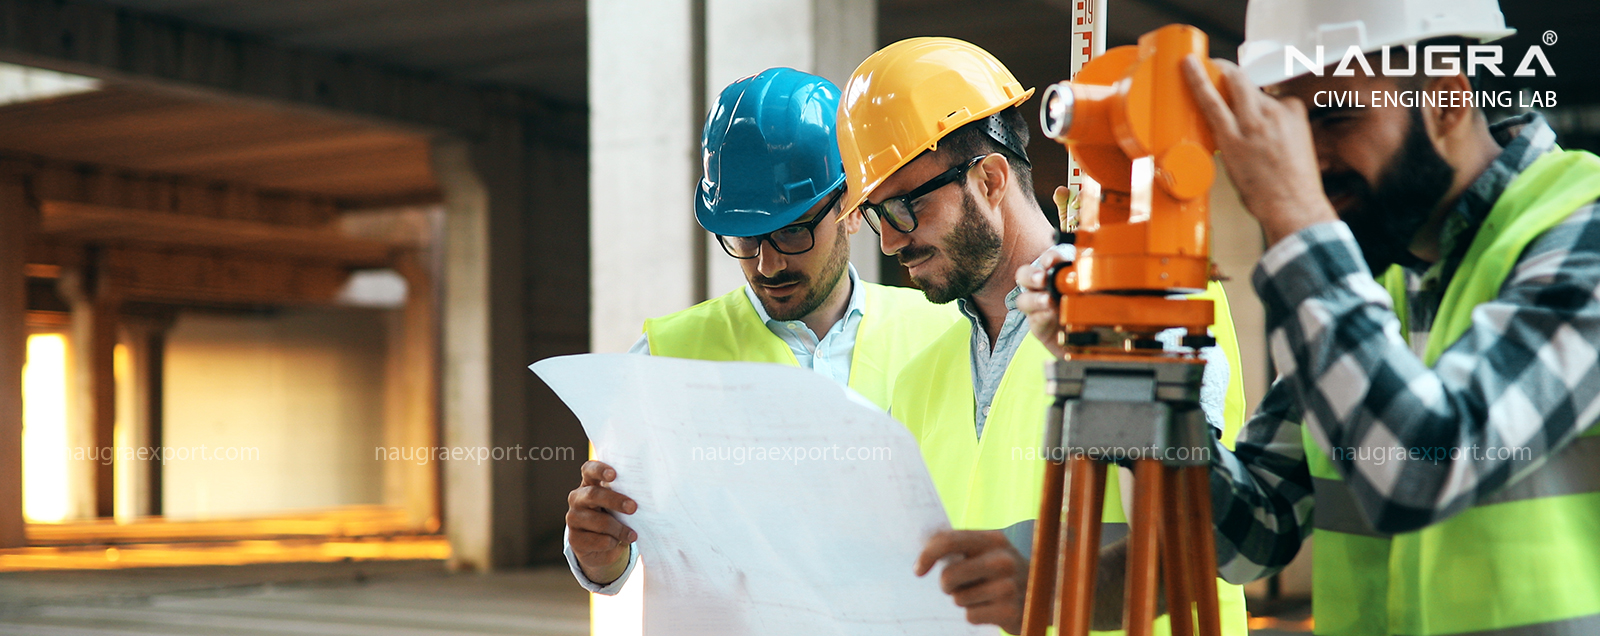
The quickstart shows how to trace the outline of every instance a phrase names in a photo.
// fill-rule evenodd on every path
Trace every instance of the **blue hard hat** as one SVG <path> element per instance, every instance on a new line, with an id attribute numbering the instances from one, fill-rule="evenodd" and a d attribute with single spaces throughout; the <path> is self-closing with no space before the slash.
<path id="1" fill-rule="evenodd" d="M 844 185 L 845 177 L 835 134 L 836 112 L 840 95 L 838 87 L 824 78 L 781 66 L 736 81 L 723 90 L 708 114 L 702 141 L 703 175 L 695 196 L 696 219 L 707 231 L 726 236 L 754 236 L 771 232 L 796 221 L 803 214 Z"/>

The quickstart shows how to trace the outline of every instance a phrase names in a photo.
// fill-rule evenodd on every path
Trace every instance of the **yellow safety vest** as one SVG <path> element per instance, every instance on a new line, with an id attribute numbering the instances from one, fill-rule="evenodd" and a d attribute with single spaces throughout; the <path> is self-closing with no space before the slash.
<path id="1" fill-rule="evenodd" d="M 1450 519 L 1415 532 L 1385 536 L 1374 531 L 1335 467 L 1303 427 L 1303 438 L 1315 490 L 1313 580 L 1313 609 L 1316 634 L 1339 636 L 1430 636 L 1455 634 L 1521 636 L 1600 634 L 1600 425 L 1593 426 L 1534 473 Z M 1556 150 L 1539 159 L 1512 182 L 1494 206 L 1445 293 L 1427 343 L 1424 362 L 1431 367 L 1442 352 L 1469 329 L 1474 307 L 1495 298 L 1522 253 L 1536 238 L 1600 196 L 1600 159 L 1589 153 Z M 1394 268 L 1383 277 L 1403 323 L 1408 316 L 1403 272 Z"/>
<path id="2" fill-rule="evenodd" d="M 1042 486 L 1044 451 L 1041 447 L 1045 414 L 1053 399 L 1045 390 L 1044 365 L 1054 358 L 1030 333 L 1008 365 L 991 405 L 981 439 L 977 436 L 970 360 L 971 322 L 962 319 L 908 365 L 896 385 L 892 414 L 906 424 L 919 442 L 923 456 L 954 528 L 974 530 L 1004 529 L 1036 519 Z M 1243 421 L 1245 405 L 1237 342 L 1221 285 L 1214 283 L 1201 297 L 1215 301 L 1216 320 L 1212 331 L 1230 362 L 1230 376 L 1225 408 L 1226 428 L 1223 439 L 1230 446 Z M 1223 635 L 1246 636 L 1248 629 L 1242 588 L 1217 580 Z M 1125 528 L 1125 521 L 1116 470 L 1109 470 L 1102 522 Z M 1170 634 L 1166 616 L 1156 623 L 1156 634 Z"/>
<path id="3" fill-rule="evenodd" d="M 862 319 L 858 326 L 849 375 L 849 386 L 882 408 L 889 409 L 894 380 L 906 363 L 961 316 L 954 308 L 929 303 L 920 291 L 861 282 L 865 293 Z M 652 355 L 715 361 L 766 362 L 799 366 L 789 346 L 768 329 L 751 303 L 743 286 L 722 296 L 669 315 L 647 320 L 644 327 Z"/>

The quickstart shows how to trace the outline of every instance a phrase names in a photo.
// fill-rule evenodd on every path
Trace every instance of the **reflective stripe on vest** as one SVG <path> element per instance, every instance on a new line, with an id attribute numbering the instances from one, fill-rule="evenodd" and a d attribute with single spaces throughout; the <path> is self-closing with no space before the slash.
<path id="1" fill-rule="evenodd" d="M 1389 536 L 1374 531 L 1352 492 L 1304 426 L 1301 432 L 1315 489 L 1314 608 L 1316 634 L 1423 636 L 1460 635 L 1532 636 L 1600 634 L 1600 426 L 1593 426 L 1533 473 L 1449 519 L 1419 531 Z M 1462 265 L 1448 287 L 1427 342 L 1424 360 L 1429 366 L 1470 328 L 1473 308 L 1496 297 L 1522 252 L 1539 236 L 1600 196 L 1600 159 L 1587 153 L 1556 150 L 1539 159 L 1509 185 L 1477 234 Z M 1382 277 L 1404 325 L 1408 315 L 1403 275 L 1392 269 Z"/>
<path id="2" fill-rule="evenodd" d="M 953 307 L 930 304 L 919 291 L 863 282 L 865 294 L 862 320 L 858 326 L 849 375 L 849 386 L 887 411 L 893 383 L 904 364 L 962 317 Z M 727 294 L 673 314 L 645 321 L 645 329 L 652 355 L 718 361 L 765 362 L 798 366 L 798 362 L 788 345 L 765 325 L 742 287 Z"/>
<path id="3" fill-rule="evenodd" d="M 981 438 L 977 437 L 970 357 L 971 322 L 962 319 L 907 365 L 896 384 L 892 414 L 906 424 L 916 438 L 952 524 L 957 529 L 1006 531 L 1009 538 L 1031 537 L 1042 485 L 1045 450 L 1041 448 L 1045 415 L 1052 398 L 1045 393 L 1044 366 L 1054 358 L 1031 334 L 1026 337 L 1009 363 L 997 391 Z M 1219 607 L 1226 636 L 1245 636 L 1248 630 L 1242 588 L 1218 580 Z M 1127 534 L 1117 470 L 1109 471 L 1103 516 L 1102 543 L 1109 543 Z M 1216 301 L 1216 325 L 1212 330 L 1236 374 L 1239 367 L 1236 339 L 1220 285 L 1214 284 L 1204 297 Z M 1245 413 L 1242 383 L 1230 374 L 1224 439 L 1230 447 Z M 1165 616 L 1156 622 L 1156 635 L 1170 634 Z M 1014 544 L 1030 545 L 1026 540 Z"/>

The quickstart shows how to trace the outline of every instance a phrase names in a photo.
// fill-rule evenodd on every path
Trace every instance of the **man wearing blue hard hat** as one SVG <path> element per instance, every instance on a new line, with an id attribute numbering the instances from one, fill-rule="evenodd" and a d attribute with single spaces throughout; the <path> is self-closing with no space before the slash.
<path id="1" fill-rule="evenodd" d="M 840 203 L 847 188 L 834 128 L 840 89 L 824 78 L 787 68 L 773 68 L 725 87 L 708 114 L 702 144 L 704 174 L 695 197 L 696 219 L 740 265 L 749 284 L 680 312 L 648 320 L 631 353 L 720 361 L 766 362 L 806 367 L 848 386 L 887 410 L 895 379 L 905 363 L 959 318 L 954 310 L 927 302 L 921 292 L 863 282 L 849 263 L 849 235 L 860 230 L 861 217 L 841 214 Z M 606 486 L 617 477 L 614 468 L 592 460 L 582 467 L 582 484 L 569 495 L 567 558 L 576 578 L 591 592 L 613 594 L 620 590 L 637 561 L 636 534 L 606 512 L 635 513 L 638 504 Z"/>

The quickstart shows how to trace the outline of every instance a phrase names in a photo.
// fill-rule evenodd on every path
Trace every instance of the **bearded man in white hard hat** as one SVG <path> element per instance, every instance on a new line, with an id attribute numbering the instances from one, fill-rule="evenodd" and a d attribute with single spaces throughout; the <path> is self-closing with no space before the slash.
<path id="1" fill-rule="evenodd" d="M 1238 584 L 1270 575 L 1289 563 L 1305 538 L 1315 532 L 1314 615 L 1316 633 L 1373 635 L 1600 634 L 1600 336 L 1600 157 L 1558 148 L 1551 128 L 1533 112 L 1490 126 L 1473 85 L 1471 49 L 1511 34 L 1494 0 L 1251 0 L 1239 66 L 1218 59 L 1226 80 L 1219 95 L 1192 58 L 1184 72 L 1213 133 L 1225 167 L 1270 244 L 1252 278 L 1266 310 L 1271 353 L 1280 375 L 1239 437 L 1236 452 L 1217 447 L 1212 484 L 1221 575 Z M 1023 271 L 1032 293 L 1020 300 L 1041 340 L 1053 339 L 1056 322 L 1037 272 Z M 1503 60 L 1523 59 L 1525 51 L 1506 51 Z"/>

